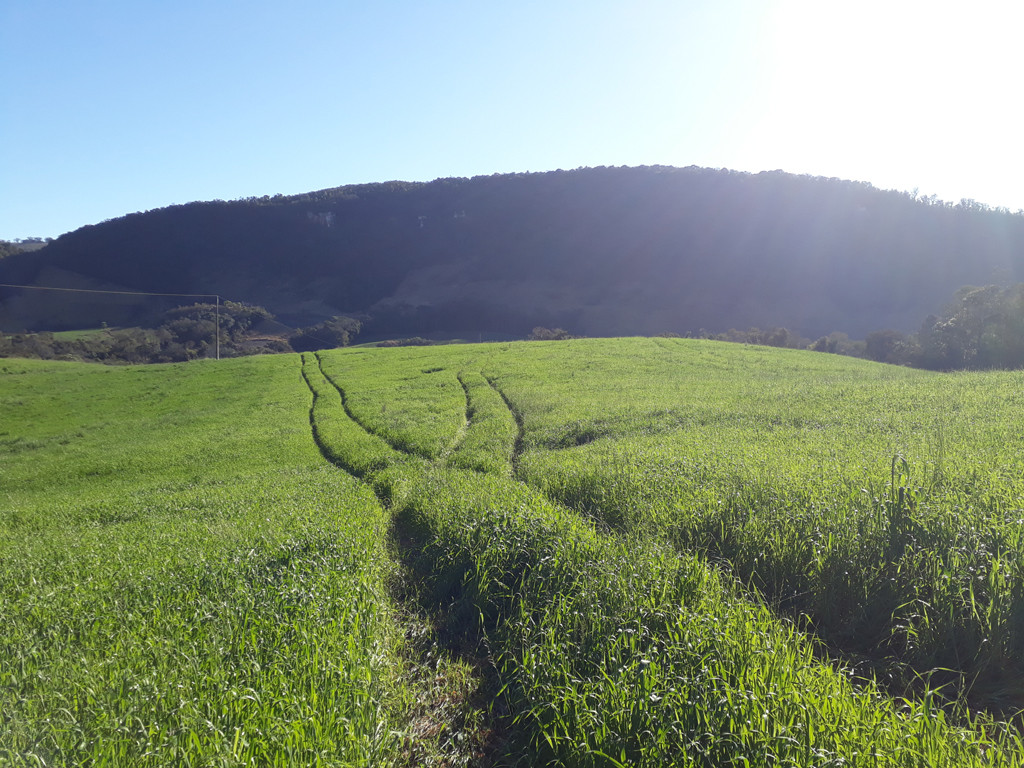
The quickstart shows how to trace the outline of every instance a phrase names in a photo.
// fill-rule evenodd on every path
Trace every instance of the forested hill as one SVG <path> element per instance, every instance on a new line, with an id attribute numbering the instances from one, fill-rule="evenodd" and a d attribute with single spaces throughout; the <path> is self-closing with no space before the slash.
<path id="1" fill-rule="evenodd" d="M 525 335 L 535 326 L 559 326 L 584 335 L 621 335 L 782 326 L 812 338 L 837 330 L 858 337 L 883 328 L 912 331 L 963 285 L 1024 281 L 1024 217 L 965 201 L 955 206 L 847 181 L 774 172 L 754 174 L 697 168 L 645 167 L 591 169 L 348 186 L 296 196 L 196 203 L 129 215 L 65 234 L 37 252 L 12 254 L 0 260 L 0 282 L 184 293 L 210 293 L 263 306 L 296 326 L 343 313 L 363 318 L 365 336 L 410 335 L 444 332 Z M 153 300 L 77 300 L 75 295 L 0 289 L 0 329 L 44 329 L 145 320 L 139 314 L 164 309 Z"/>

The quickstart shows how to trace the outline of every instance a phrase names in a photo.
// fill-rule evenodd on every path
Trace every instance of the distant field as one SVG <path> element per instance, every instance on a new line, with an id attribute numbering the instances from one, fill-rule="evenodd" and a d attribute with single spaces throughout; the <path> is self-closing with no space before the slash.
<path id="1" fill-rule="evenodd" d="M 54 339 L 65 341 L 73 341 L 93 337 L 104 333 L 110 330 L 118 330 L 114 328 L 99 328 L 95 329 L 87 329 L 53 332 Z"/>
<path id="2" fill-rule="evenodd" d="M 489 764 L 503 755 L 537 765 L 1022 765 L 1024 744 L 1016 728 L 1000 721 L 1024 701 L 1024 544 L 1021 540 L 1024 439 L 1018 428 L 1024 373 L 932 374 L 828 355 L 687 340 L 620 339 L 346 350 L 164 366 L 117 368 L 0 360 L 0 634 L 0 764 Z M 415 638 L 425 633 L 468 649 L 472 670 Z"/>

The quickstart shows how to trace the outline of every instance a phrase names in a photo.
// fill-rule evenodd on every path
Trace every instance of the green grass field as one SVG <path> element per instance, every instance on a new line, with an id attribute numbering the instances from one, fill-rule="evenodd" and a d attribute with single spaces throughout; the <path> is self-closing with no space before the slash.
<path id="1" fill-rule="evenodd" d="M 213 765 L 358 763 L 395 750 L 394 722 L 403 707 L 393 685 L 396 638 L 385 580 L 391 567 L 384 542 L 389 520 L 368 489 L 324 463 L 309 435 L 309 400 L 294 356 L 206 365 L 121 368 L 3 360 L 0 379 L 4 410 L 0 510 L 0 623 L 5 638 L 0 663 L 0 763 L 16 765 Z"/>
<path id="2" fill-rule="evenodd" d="M 143 368 L 0 360 L 0 765 L 441 765 L 1010 766 L 1024 764 L 1024 740 L 1011 718 L 1024 701 L 1024 587 L 1022 529 L 1021 373 L 932 374 L 822 354 L 673 339 L 621 339 L 347 350 Z"/>
<path id="3" fill-rule="evenodd" d="M 116 328 L 112 329 L 104 328 L 97 328 L 95 329 L 89 329 L 65 331 L 59 331 L 53 333 L 54 338 L 63 341 L 70 341 L 86 339 L 106 333 L 109 330 L 117 330 Z"/>

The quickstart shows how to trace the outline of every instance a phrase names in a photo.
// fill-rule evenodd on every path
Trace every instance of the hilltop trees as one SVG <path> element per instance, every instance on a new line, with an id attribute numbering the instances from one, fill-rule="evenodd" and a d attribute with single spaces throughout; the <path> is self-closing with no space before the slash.
<path id="1" fill-rule="evenodd" d="M 13 254 L 35 251 L 42 248 L 54 240 L 50 238 L 32 237 L 13 241 L 0 240 L 0 259 Z"/>

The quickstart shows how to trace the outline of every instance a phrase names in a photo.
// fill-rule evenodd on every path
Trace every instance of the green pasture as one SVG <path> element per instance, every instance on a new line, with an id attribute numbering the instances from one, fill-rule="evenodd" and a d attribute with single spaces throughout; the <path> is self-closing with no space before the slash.
<path id="1" fill-rule="evenodd" d="M 96 328 L 94 329 L 87 329 L 63 331 L 58 331 L 53 333 L 54 338 L 63 341 L 72 341 L 86 339 L 106 333 L 109 330 L 118 330 L 115 328 Z"/>
<path id="2" fill-rule="evenodd" d="M 1023 701 L 1024 593 L 1020 373 L 933 374 L 821 354 L 676 339 L 619 339 L 346 350 L 140 368 L 0 360 L 0 765 L 390 765 L 995 766 L 1024 764 L 1024 740 L 1010 719 Z M 493 685 L 456 695 L 451 661 L 413 636 L 437 637 L 470 650 Z"/>
<path id="3" fill-rule="evenodd" d="M 574 512 L 545 483 L 509 481 L 506 474 L 515 467 L 518 480 L 529 479 L 530 463 L 547 454 L 565 457 L 604 438 L 538 441 L 534 434 L 601 432 L 620 436 L 667 434 L 680 427 L 660 421 L 667 409 L 691 407 L 671 385 L 676 352 L 646 340 L 474 346 L 435 355 L 426 374 L 419 355 L 354 355 L 343 351 L 322 354 L 319 366 L 345 395 L 345 407 L 354 413 L 373 414 L 389 410 L 389 390 L 353 384 L 388 377 L 418 391 L 407 414 L 409 428 L 400 434 L 338 417 L 339 438 L 375 442 L 377 464 L 360 469 L 361 476 L 394 502 L 393 512 L 425 542 L 422 567 L 458 615 L 479 616 L 516 707 L 533 758 L 560 764 L 763 764 L 930 764 L 1013 763 L 1020 747 L 1012 729 L 999 739 L 1005 751 L 985 752 L 969 733 L 999 734 L 1001 728 L 983 717 L 966 731 L 951 727 L 947 718 L 969 724 L 971 717 L 956 706 L 940 712 L 934 692 L 896 703 L 871 684 L 850 685 L 847 675 L 822 662 L 814 638 L 777 613 L 778 601 L 761 602 L 720 558 L 707 561 L 708 548 L 694 548 L 696 559 L 654 517 L 612 520 L 594 506 Z M 503 471 L 464 472 L 457 467 L 466 436 L 425 475 L 406 461 L 427 453 L 426 446 L 460 440 L 456 420 L 431 435 L 421 429 L 442 398 L 455 399 L 433 378 L 441 367 L 460 382 L 479 369 L 523 431 L 509 436 L 506 422 L 494 421 L 491 440 L 514 454 Z M 864 364 L 844 371 L 837 358 L 822 358 L 827 376 L 854 379 L 913 377 L 913 373 Z M 713 344 L 710 352 L 735 356 L 719 378 L 738 375 L 745 356 L 758 360 L 765 352 Z M 800 379 L 800 356 L 784 362 L 782 388 Z M 770 383 L 769 361 L 764 360 L 758 390 Z M 804 356 L 806 376 L 812 379 L 817 356 Z M 472 432 L 473 392 L 464 387 Z M 891 455 L 883 467 L 892 478 Z M 696 403 L 710 415 L 712 404 Z"/>
<path id="4" fill-rule="evenodd" d="M 0 364 L 0 397 L 4 414 L 0 442 L 0 765 L 336 765 L 374 762 L 399 752 L 401 699 L 395 683 L 397 636 L 385 581 L 392 566 L 384 541 L 389 522 L 370 490 L 325 463 L 309 436 L 309 400 L 296 355 L 192 365 L 119 368 L 6 360 Z"/>
<path id="5" fill-rule="evenodd" d="M 465 378 L 480 370 L 523 424 L 515 466 L 517 479 L 608 528 L 670 543 L 677 550 L 707 556 L 840 653 L 853 654 L 866 669 L 920 690 L 922 675 L 954 699 L 964 692 L 974 704 L 1009 714 L 1024 704 L 1020 673 L 1024 650 L 1024 562 L 1021 558 L 1024 433 L 1016 414 L 1024 402 L 1024 374 L 1013 372 L 939 374 L 876 364 L 838 356 L 712 342 L 668 339 L 629 339 L 472 346 L 431 350 L 434 366 Z M 443 383 L 416 374 L 426 358 L 354 356 L 342 352 L 325 355 L 325 370 L 345 370 L 347 382 L 375 373 L 420 386 L 418 397 L 431 397 Z M 453 439 L 455 420 L 437 432 L 422 432 L 428 411 L 421 418 L 411 411 L 404 431 L 376 430 L 397 445 L 412 446 Z M 369 414 L 388 409 L 391 390 L 366 387 L 351 392 L 351 408 Z"/>

